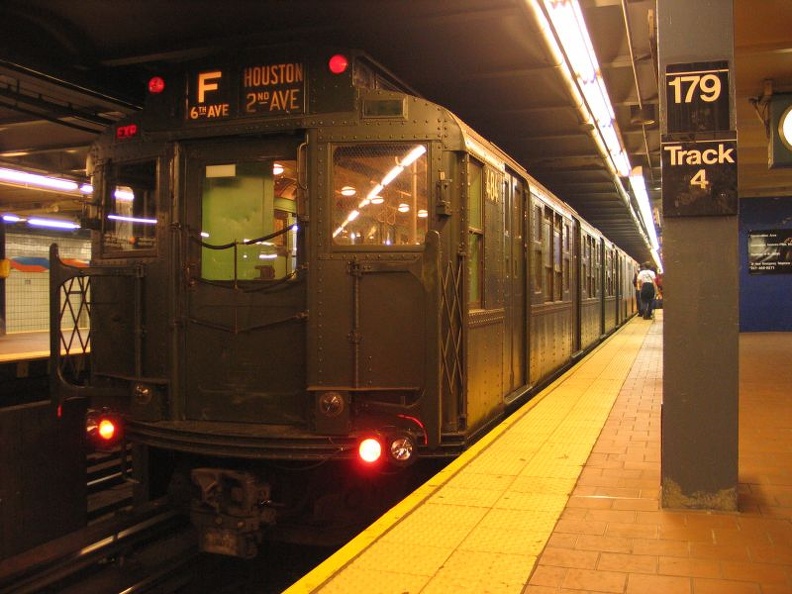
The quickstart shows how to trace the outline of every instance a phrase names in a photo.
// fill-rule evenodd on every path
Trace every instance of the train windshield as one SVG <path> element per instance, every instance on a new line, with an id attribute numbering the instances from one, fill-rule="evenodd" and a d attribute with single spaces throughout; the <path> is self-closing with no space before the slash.
<path id="1" fill-rule="evenodd" d="M 155 160 L 126 163 L 112 163 L 107 172 L 109 182 L 105 205 L 105 216 L 103 221 L 102 252 L 106 255 L 130 255 L 135 253 L 149 252 L 155 248 L 157 215 L 156 208 L 156 174 L 157 168 Z"/>
<path id="2" fill-rule="evenodd" d="M 275 280 L 292 276 L 297 267 L 296 232 L 297 162 L 292 159 L 268 159 L 249 162 L 228 162 L 206 165 L 203 178 L 201 235 L 202 239 L 202 278 L 209 280 Z"/>
<path id="3" fill-rule="evenodd" d="M 334 205 L 333 236 L 335 244 L 353 246 L 408 246 L 422 244 L 428 227 L 428 176 L 426 146 L 420 143 L 386 143 L 339 145 L 333 151 L 333 173 Z"/>

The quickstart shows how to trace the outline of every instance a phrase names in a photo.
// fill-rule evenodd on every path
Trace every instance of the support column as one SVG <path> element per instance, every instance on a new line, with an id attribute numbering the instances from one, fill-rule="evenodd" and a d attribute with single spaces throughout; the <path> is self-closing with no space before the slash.
<path id="1" fill-rule="evenodd" d="M 739 328 L 737 153 L 734 94 L 733 0 L 659 0 L 658 5 L 658 42 L 662 144 L 664 300 L 664 368 L 661 441 L 662 507 L 736 511 L 738 478 Z"/>

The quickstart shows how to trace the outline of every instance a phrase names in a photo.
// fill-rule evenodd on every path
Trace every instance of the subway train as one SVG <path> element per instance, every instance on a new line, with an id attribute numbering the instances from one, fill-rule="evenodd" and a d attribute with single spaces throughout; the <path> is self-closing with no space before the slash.
<path id="1" fill-rule="evenodd" d="M 76 399 L 87 403 L 86 434 L 91 440 L 131 444 L 136 503 L 167 495 L 189 513 L 205 551 L 250 559 L 264 539 L 316 537 L 320 530 L 361 515 L 369 503 L 395 491 L 423 460 L 451 460 L 636 313 L 633 284 L 637 263 L 526 172 L 524 168 L 448 110 L 419 96 L 371 57 L 356 51 L 278 47 L 234 52 L 166 65 L 149 81 L 144 109 L 108 129 L 93 146 L 87 163 L 93 189 L 81 222 L 93 233 L 91 266 L 77 269 L 59 260 L 57 244 L 51 247 L 52 398 L 60 404 Z"/>

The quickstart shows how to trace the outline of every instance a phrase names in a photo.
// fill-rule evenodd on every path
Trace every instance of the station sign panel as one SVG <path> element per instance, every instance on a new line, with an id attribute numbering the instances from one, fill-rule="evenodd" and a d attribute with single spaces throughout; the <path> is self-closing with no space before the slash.
<path id="1" fill-rule="evenodd" d="M 663 217 L 733 215 L 738 213 L 737 178 L 737 134 L 731 128 L 729 65 L 727 61 L 667 65 L 665 74 L 666 130 L 661 143 L 661 160 Z"/>
<path id="2" fill-rule="evenodd" d="M 306 92 L 306 76 L 304 63 L 298 61 L 284 61 L 267 64 L 246 64 L 242 66 L 210 68 L 188 73 L 185 118 L 186 122 L 204 122 L 258 116 L 271 116 L 296 115 L 305 113 Z"/>
<path id="3" fill-rule="evenodd" d="M 733 215 L 738 213 L 737 178 L 737 146 L 736 139 L 693 142 L 668 142 L 662 144 L 661 169 L 663 188 L 663 216 L 688 216 Z"/>
<path id="4" fill-rule="evenodd" d="M 718 61 L 697 63 L 668 65 L 665 74 L 665 86 L 667 113 L 667 133 L 670 135 L 682 133 L 693 134 L 705 132 L 728 131 L 730 127 L 729 74 L 728 62 Z"/>

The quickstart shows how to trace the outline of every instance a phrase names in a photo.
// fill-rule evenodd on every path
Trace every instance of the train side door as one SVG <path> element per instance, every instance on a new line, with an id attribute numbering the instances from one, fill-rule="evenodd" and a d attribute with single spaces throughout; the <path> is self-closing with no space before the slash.
<path id="1" fill-rule="evenodd" d="M 504 299 L 505 305 L 504 374 L 505 390 L 506 395 L 526 384 L 526 342 L 527 338 L 526 313 L 526 293 L 525 276 L 526 272 L 525 231 L 525 195 L 523 181 L 507 173 L 505 179 L 505 232 Z"/>
<path id="2" fill-rule="evenodd" d="M 183 171 L 180 189 L 184 215 L 180 229 L 182 286 L 180 298 L 182 338 L 178 346 L 183 398 L 181 415 L 190 420 L 283 424 L 292 423 L 304 415 L 305 315 L 306 303 L 304 283 L 299 273 L 301 258 L 297 221 L 300 192 L 297 182 L 298 141 L 290 138 L 249 141 L 191 143 L 183 145 L 181 166 Z"/>

